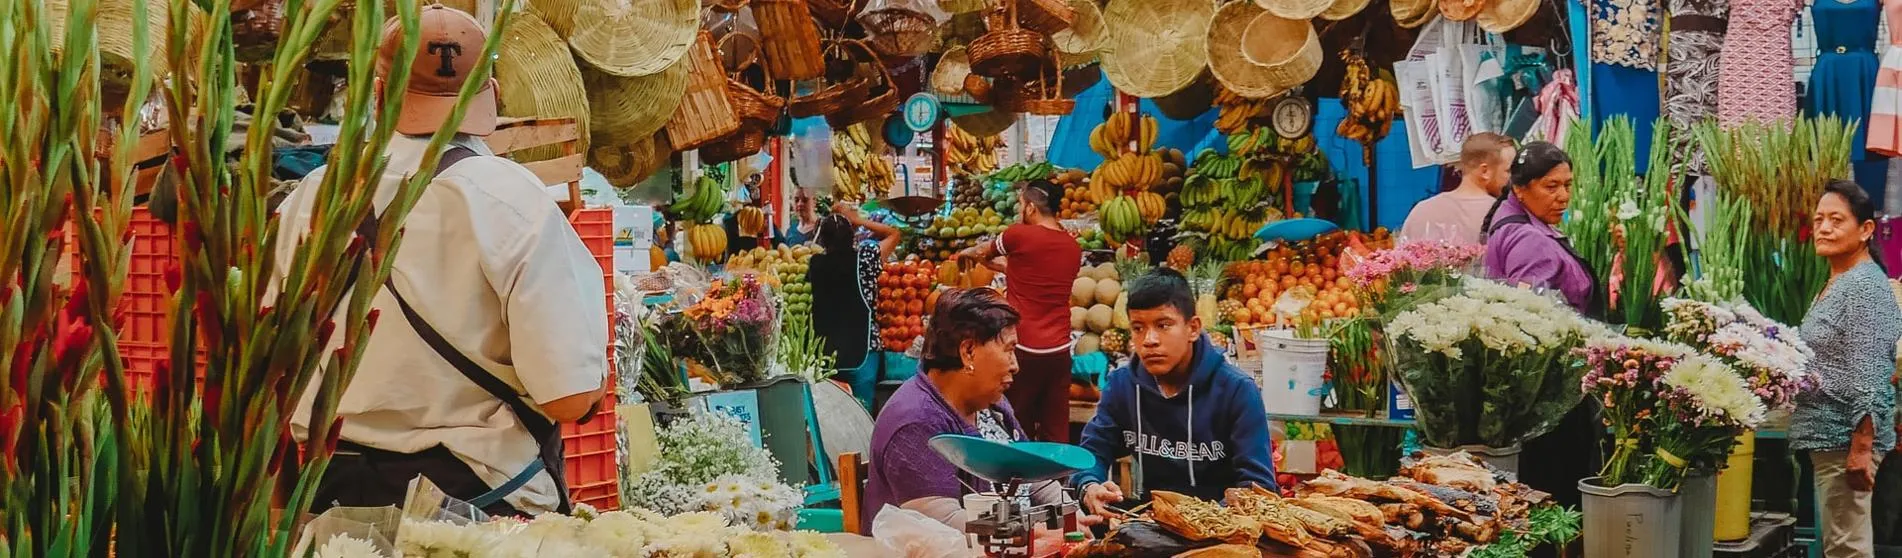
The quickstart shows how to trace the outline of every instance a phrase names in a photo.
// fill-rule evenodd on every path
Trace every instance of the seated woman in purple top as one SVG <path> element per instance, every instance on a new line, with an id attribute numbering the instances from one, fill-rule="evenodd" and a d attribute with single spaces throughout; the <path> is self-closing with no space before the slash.
<path id="1" fill-rule="evenodd" d="M 1561 220 L 1569 205 L 1573 175 L 1569 158 L 1562 149 L 1548 142 L 1532 142 L 1520 151 L 1511 172 L 1508 194 L 1495 207 L 1485 222 L 1486 240 L 1483 262 L 1487 275 L 1506 284 L 1558 291 L 1569 305 L 1588 316 L 1600 318 L 1602 303 L 1596 295 L 1593 271 L 1574 251 L 1569 241 L 1555 227 Z"/>
<path id="2" fill-rule="evenodd" d="M 877 417 L 869 452 L 870 472 L 861 509 L 861 524 L 868 526 L 885 505 L 917 511 L 962 531 L 966 522 L 960 498 L 972 490 L 991 491 L 989 484 L 958 469 L 927 446 L 930 439 L 941 434 L 960 434 L 1007 442 L 1026 438 L 1003 395 L 1019 369 L 1016 358 L 1018 313 L 997 292 L 987 287 L 947 292 L 931 315 L 921 354 L 923 373 L 911 378 L 895 391 Z M 1039 503 L 1051 502 L 1062 496 L 1062 486 L 1053 480 L 1037 488 L 1034 499 Z"/>

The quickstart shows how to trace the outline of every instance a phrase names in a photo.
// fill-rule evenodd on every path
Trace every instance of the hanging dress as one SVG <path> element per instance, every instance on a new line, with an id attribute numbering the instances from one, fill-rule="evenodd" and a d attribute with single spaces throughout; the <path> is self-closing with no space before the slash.
<path id="1" fill-rule="evenodd" d="M 1664 113 L 1672 125 L 1672 141 L 1678 153 L 1686 154 L 1677 160 L 1679 167 L 1697 175 L 1705 172 L 1702 150 L 1691 137 L 1693 127 L 1717 115 L 1720 50 L 1723 44 L 1729 11 L 1729 0 L 1667 0 L 1670 17 L 1665 87 Z"/>
<path id="2" fill-rule="evenodd" d="M 1868 130 L 1867 147 L 1868 151 L 1887 156 L 1902 156 L 1902 33 L 1891 33 L 1890 44 L 1884 48 L 1874 91 Z M 1881 10 L 1892 24 L 1902 21 L 1902 0 L 1890 0 Z"/>
<path id="3" fill-rule="evenodd" d="M 1791 119 L 1796 115 L 1793 51 L 1791 41 L 1792 26 L 1802 6 L 1802 0 L 1733 0 L 1724 41 L 1718 88 L 1719 121 L 1728 127 L 1752 121 L 1775 122 Z"/>
<path id="4" fill-rule="evenodd" d="M 1812 13 L 1818 54 L 1811 74 L 1804 113 L 1818 116 L 1829 115 L 1859 122 L 1851 152 L 1852 160 L 1864 160 L 1865 141 L 1880 62 L 1875 52 L 1881 8 L 1877 0 L 1813 0 Z"/>

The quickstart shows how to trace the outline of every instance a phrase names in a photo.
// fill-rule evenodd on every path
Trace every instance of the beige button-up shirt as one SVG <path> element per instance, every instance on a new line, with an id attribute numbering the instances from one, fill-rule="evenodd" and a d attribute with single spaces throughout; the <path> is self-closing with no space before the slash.
<path id="1" fill-rule="evenodd" d="M 454 142 L 483 156 L 464 159 L 433 180 L 404 223 L 405 233 L 390 278 L 420 315 L 460 351 L 537 404 L 601 389 L 608 370 L 606 292 L 601 269 L 536 176 L 516 163 L 494 156 L 479 139 L 463 136 Z M 363 361 L 339 403 L 343 440 L 388 451 L 416 453 L 440 444 L 458 456 L 492 487 L 502 485 L 538 458 L 538 445 L 506 405 L 468 379 L 435 352 L 408 325 L 394 297 L 385 288 L 373 301 L 383 316 L 368 340 Z M 316 189 L 325 169 L 320 168 L 305 179 L 280 207 L 283 218 L 276 254 L 280 271 L 290 267 L 296 240 L 308 231 Z M 380 214 L 405 176 L 417 171 L 428 138 L 393 137 L 375 205 Z M 558 504 L 556 483 L 545 471 L 505 500 L 527 514 L 551 510 Z M 293 434 L 302 441 L 307 435 L 314 389 L 305 392 L 293 421 Z"/>

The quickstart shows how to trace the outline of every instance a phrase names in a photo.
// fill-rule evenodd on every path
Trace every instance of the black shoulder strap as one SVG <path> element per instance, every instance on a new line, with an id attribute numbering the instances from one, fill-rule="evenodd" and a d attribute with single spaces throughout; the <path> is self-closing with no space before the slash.
<path id="1" fill-rule="evenodd" d="M 1496 231 L 1503 226 L 1508 225 L 1523 225 L 1530 224 L 1530 218 L 1527 214 L 1520 213 L 1501 218 L 1493 222 L 1492 227 L 1488 232 Z"/>
<path id="2" fill-rule="evenodd" d="M 560 505 L 558 511 L 566 512 L 571 507 L 565 481 L 561 440 L 558 426 L 534 408 L 525 396 L 482 367 L 451 343 L 410 304 L 393 282 L 393 277 L 385 280 L 384 287 L 397 301 L 406 321 L 420 338 L 435 352 L 468 379 L 508 406 L 539 445 L 543 464 L 559 488 Z M 461 161 L 477 155 L 473 150 L 457 146 L 448 149 L 440 157 L 434 174 L 439 174 Z M 358 234 L 373 239 L 379 228 L 379 218 L 373 211 L 358 228 Z"/>

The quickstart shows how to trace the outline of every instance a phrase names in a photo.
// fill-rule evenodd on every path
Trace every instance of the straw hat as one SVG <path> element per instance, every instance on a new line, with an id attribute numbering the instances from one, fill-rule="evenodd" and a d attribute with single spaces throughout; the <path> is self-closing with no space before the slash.
<path id="1" fill-rule="evenodd" d="M 672 150 L 665 133 L 659 133 L 630 142 L 598 145 L 588 150 L 587 165 L 595 169 L 613 186 L 622 188 L 631 187 L 646 179 L 669 162 Z"/>
<path id="2" fill-rule="evenodd" d="M 169 8 L 166 2 L 154 0 L 102 0 L 97 6 L 96 40 L 98 45 L 102 68 L 100 78 L 103 85 L 109 91 L 128 89 L 133 77 L 134 61 L 142 59 L 155 77 L 168 73 L 167 57 L 163 55 L 167 43 Z M 46 0 L 47 27 L 50 32 L 50 42 L 56 54 L 63 49 L 67 15 L 68 0 Z M 145 52 L 134 52 L 133 38 L 135 2 L 142 1 L 146 4 L 147 48 Z M 202 12 L 194 8 L 192 12 Z"/>
<path id="3" fill-rule="evenodd" d="M 942 55 L 929 78 L 929 85 L 933 92 L 942 95 L 957 95 L 964 92 L 966 76 L 970 75 L 969 61 L 967 52 L 963 46 L 954 47 Z"/>
<path id="4" fill-rule="evenodd" d="M 1445 0 L 1438 3 L 1440 14 L 1452 21 L 1462 22 L 1470 20 L 1477 16 L 1487 2 L 1483 0 Z"/>
<path id="5" fill-rule="evenodd" d="M 539 16 L 560 36 L 565 40 L 572 35 L 575 17 L 582 0 L 526 0 L 528 12 Z"/>
<path id="6" fill-rule="evenodd" d="M 1107 29 L 1101 10 L 1095 0 L 1068 0 L 1074 16 L 1070 27 L 1051 35 L 1061 66 L 1072 67 L 1088 63 L 1096 58 L 1097 52 L 1106 42 Z"/>
<path id="7" fill-rule="evenodd" d="M 1241 53 L 1241 39 L 1245 30 L 1255 18 L 1266 11 L 1255 3 L 1241 1 L 1224 4 L 1217 11 L 1207 31 L 1207 49 L 1211 73 L 1226 88 L 1237 95 L 1248 98 L 1265 98 L 1280 94 L 1287 88 L 1277 85 L 1266 67 L 1247 60 Z"/>
<path id="8" fill-rule="evenodd" d="M 663 71 L 652 75 L 628 78 L 610 75 L 588 67 L 581 67 L 590 110 L 591 142 L 597 145 L 626 144 L 652 135 L 669 121 L 684 96 L 689 78 L 688 64 L 677 62 Z"/>
<path id="9" fill-rule="evenodd" d="M 1318 34 L 1310 21 L 1281 18 L 1270 12 L 1263 12 L 1248 24 L 1241 36 L 1242 56 L 1249 61 L 1264 66 L 1268 82 L 1283 88 L 1292 88 L 1303 84 L 1314 77 L 1322 63 L 1322 53 Z"/>
<path id="10" fill-rule="evenodd" d="M 1330 7 L 1319 15 L 1321 19 L 1332 21 L 1344 20 L 1361 12 L 1370 4 L 1372 0 L 1334 0 Z"/>
<path id="11" fill-rule="evenodd" d="M 1117 89 L 1132 95 L 1148 98 L 1160 97 L 1189 86 L 1207 68 L 1206 30 L 1214 15 L 1215 5 L 1208 0 L 1110 0 L 1103 13 L 1110 35 L 1101 56 L 1104 74 Z"/>
<path id="12" fill-rule="evenodd" d="M 512 19 L 500 46 L 494 66 L 500 115 L 512 117 L 572 117 L 576 119 L 585 150 L 589 127 L 589 105 L 583 78 L 566 45 L 543 20 L 531 13 L 523 13 Z M 532 150 L 517 155 L 525 162 L 559 156 L 555 151 L 541 153 Z"/>
<path id="13" fill-rule="evenodd" d="M 576 11 L 574 29 L 568 40 L 577 55 L 591 66 L 609 74 L 624 77 L 646 76 L 667 69 L 683 56 L 695 40 L 699 25 L 697 0 L 588 0 Z"/>
<path id="14" fill-rule="evenodd" d="M 1437 0 L 1392 0 L 1389 5 L 1390 11 L 1397 24 L 1404 28 L 1416 28 L 1430 21 L 1433 16 L 1437 15 Z"/>
<path id="15" fill-rule="evenodd" d="M 1305 20 L 1315 17 L 1327 10 L 1333 4 L 1333 0 L 1253 0 L 1258 6 L 1285 19 Z"/>
<path id="16" fill-rule="evenodd" d="M 1484 30 L 1491 33 L 1502 34 L 1522 26 L 1538 12 L 1540 5 L 1539 0 L 1491 0 L 1486 3 L 1477 16 L 1479 26 Z"/>

